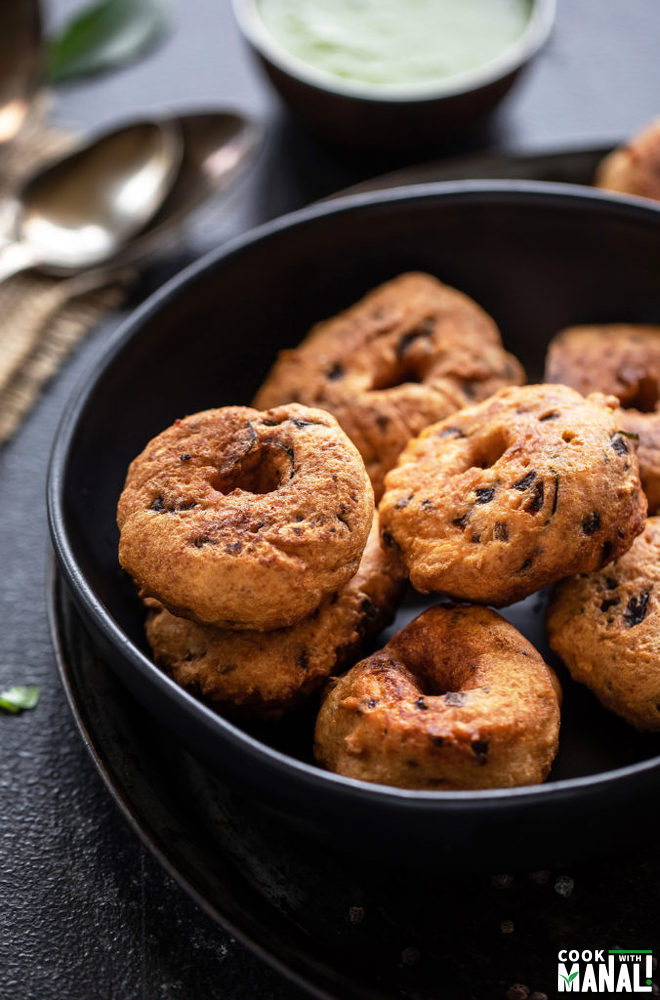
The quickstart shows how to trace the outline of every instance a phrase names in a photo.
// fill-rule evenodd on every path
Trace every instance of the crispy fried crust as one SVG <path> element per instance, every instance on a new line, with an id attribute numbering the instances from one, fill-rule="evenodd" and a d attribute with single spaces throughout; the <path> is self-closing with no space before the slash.
<path id="1" fill-rule="evenodd" d="M 380 784 L 422 789 L 469 789 L 534 784 L 545 780 L 557 751 L 560 716 L 560 686 L 554 674 L 527 640 L 497 613 L 478 606 L 438 606 L 425 612 L 395 636 L 385 647 L 330 684 L 318 717 L 315 735 L 315 756 L 325 767 L 346 776 Z"/>
<path id="2" fill-rule="evenodd" d="M 643 528 L 646 509 L 633 445 L 620 431 L 615 414 L 616 399 L 595 394 L 586 399 L 566 386 L 542 385 L 505 389 L 492 398 L 427 429 L 404 450 L 397 467 L 388 474 L 379 512 L 385 539 L 401 548 L 414 587 L 423 592 L 445 592 L 451 596 L 500 606 L 512 603 L 566 576 L 599 568 L 626 551 Z"/>
<path id="3" fill-rule="evenodd" d="M 632 436 L 632 440 L 636 445 L 642 487 L 647 499 L 649 512 L 655 514 L 660 508 L 660 412 L 644 413 L 634 409 L 617 410 L 616 420 L 621 429 Z"/>
<path id="4" fill-rule="evenodd" d="M 608 324 L 570 327 L 560 332 L 550 344 L 546 361 L 546 381 L 566 384 L 585 394 L 598 391 L 615 395 L 624 407 L 616 417 L 621 429 L 640 438 L 637 453 L 642 484 L 650 511 L 655 512 L 660 506 L 660 414 L 656 411 L 660 401 L 660 326 L 636 324 Z"/>
<path id="5" fill-rule="evenodd" d="M 624 408 L 635 408 L 646 412 L 655 410 L 660 398 L 660 326 L 641 324 L 617 324 L 575 326 L 564 329 L 553 338 L 547 351 L 545 377 L 546 382 L 568 385 L 585 395 L 595 391 L 616 396 Z"/>
<path id="6" fill-rule="evenodd" d="M 594 182 L 597 187 L 656 200 L 660 199 L 660 119 L 651 123 L 624 146 L 615 150 L 602 161 L 598 168 Z"/>
<path id="7" fill-rule="evenodd" d="M 205 624 L 237 629 L 266 630 L 290 626 L 313 612 L 325 597 L 342 586 L 356 573 L 373 520 L 373 492 L 360 455 L 329 413 L 292 404 L 263 413 L 242 406 L 211 410 L 181 419 L 149 443 L 131 465 L 118 507 L 119 560 L 145 593 L 158 599 L 174 614 Z"/>
<path id="8" fill-rule="evenodd" d="M 352 307 L 329 320 L 317 324 L 298 348 L 281 352 L 271 372 L 255 398 L 255 405 L 263 408 L 295 400 L 310 405 L 331 411 L 361 452 L 378 498 L 382 492 L 384 476 L 410 438 L 427 426 L 467 404 L 486 398 L 503 386 L 524 382 L 524 371 L 517 360 L 503 350 L 499 332 L 493 320 L 472 299 L 425 273 L 404 274 L 377 288 Z"/>
<path id="9" fill-rule="evenodd" d="M 623 717 L 640 730 L 660 731 L 660 517 L 648 518 L 645 530 L 635 541 L 629 551 L 605 570 L 564 580 L 555 589 L 548 609 L 547 628 L 551 648 L 562 658 L 573 678 L 589 687 L 607 709 Z"/>
<path id="10" fill-rule="evenodd" d="M 266 633 L 229 631 L 200 625 L 174 616 L 152 599 L 148 599 L 147 636 L 157 662 L 179 683 L 229 714 L 275 720 L 303 701 L 334 671 L 343 669 L 355 660 L 366 641 L 377 634 L 391 619 L 403 585 L 402 566 L 392 553 L 381 545 L 377 523 L 375 519 L 357 574 L 323 602 L 313 615 L 289 628 Z"/>

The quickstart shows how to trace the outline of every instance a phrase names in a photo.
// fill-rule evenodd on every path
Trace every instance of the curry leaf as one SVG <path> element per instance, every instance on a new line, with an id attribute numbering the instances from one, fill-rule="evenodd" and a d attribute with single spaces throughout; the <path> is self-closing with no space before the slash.
<path id="1" fill-rule="evenodd" d="M 17 713 L 21 711 L 31 709 L 35 707 L 39 699 L 39 688 L 33 685 L 25 686 L 15 685 L 0 693 L 0 709 L 12 713 Z"/>
<path id="2" fill-rule="evenodd" d="M 626 430 L 616 429 L 615 433 L 623 436 L 629 439 L 634 441 L 639 442 L 640 439 L 639 434 L 625 431 Z"/>
<path id="3" fill-rule="evenodd" d="M 60 33 L 50 40 L 50 78 L 52 82 L 60 82 L 77 77 L 95 74 L 129 63 L 155 46 L 163 37 L 167 21 L 166 0 L 102 0 L 102 2 L 85 9 L 64 25 Z"/>

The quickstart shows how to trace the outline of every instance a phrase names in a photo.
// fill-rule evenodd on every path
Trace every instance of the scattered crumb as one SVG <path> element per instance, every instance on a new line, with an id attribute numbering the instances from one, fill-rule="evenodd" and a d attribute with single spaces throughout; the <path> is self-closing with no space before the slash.
<path id="1" fill-rule="evenodd" d="M 566 898 L 572 895 L 574 887 L 574 880 L 568 876 L 561 876 L 555 881 L 554 886 L 555 892 L 559 895 Z"/>
<path id="2" fill-rule="evenodd" d="M 528 1000 L 530 993 L 529 988 L 523 984 L 516 983 L 509 987 L 506 993 L 506 1000 Z"/>
<path id="3" fill-rule="evenodd" d="M 508 874 L 495 874 L 490 877 L 490 883 L 492 887 L 499 889 L 508 889 L 513 885 L 514 877 Z"/>

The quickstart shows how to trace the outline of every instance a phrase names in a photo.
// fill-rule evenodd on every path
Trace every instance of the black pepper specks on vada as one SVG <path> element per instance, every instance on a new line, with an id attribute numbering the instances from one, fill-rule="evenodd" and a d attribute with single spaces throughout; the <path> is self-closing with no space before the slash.
<path id="1" fill-rule="evenodd" d="M 364 298 L 336 316 L 315 325 L 299 347 L 282 352 L 255 398 L 256 407 L 275 406 L 292 400 L 330 410 L 362 454 L 378 500 L 382 494 L 384 477 L 408 441 L 426 426 L 463 407 L 491 395 L 503 386 L 524 382 L 524 372 L 518 360 L 504 350 L 496 322 L 471 298 L 427 273 L 404 273 L 369 292 Z"/>
<path id="2" fill-rule="evenodd" d="M 443 592 L 456 598 L 500 606 L 512 603 L 564 577 L 597 569 L 624 553 L 644 527 L 646 508 L 634 444 L 622 431 L 617 421 L 617 399 L 594 394 L 586 398 L 561 384 L 506 388 L 491 398 L 430 427 L 410 443 L 386 479 L 386 491 L 379 508 L 384 538 L 401 549 L 413 586 L 422 592 Z"/>
<path id="3" fill-rule="evenodd" d="M 660 731 L 660 517 L 648 518 L 644 532 L 635 540 L 630 550 L 604 570 L 564 580 L 555 588 L 548 608 L 547 623 L 548 636 L 551 647 L 563 660 L 574 680 L 587 686 L 606 708 L 627 720 L 639 730 Z"/>
<path id="4" fill-rule="evenodd" d="M 326 597 L 343 586 L 357 571 L 372 524 L 374 512 L 373 491 L 360 454 L 330 414 L 295 404 L 261 412 L 241 406 L 210 410 L 181 419 L 150 442 L 130 466 L 117 514 L 120 536 L 119 559 L 145 595 L 156 598 L 175 615 L 221 628 L 267 630 L 291 626 L 315 611 Z"/>
<path id="5" fill-rule="evenodd" d="M 558 748 L 561 691 L 556 677 L 531 644 L 497 613 L 484 607 L 460 605 L 432 607 L 395 635 L 384 647 L 330 683 L 315 726 L 315 756 L 326 769 L 363 781 L 414 789 L 474 789 L 536 784 L 546 779 Z"/>

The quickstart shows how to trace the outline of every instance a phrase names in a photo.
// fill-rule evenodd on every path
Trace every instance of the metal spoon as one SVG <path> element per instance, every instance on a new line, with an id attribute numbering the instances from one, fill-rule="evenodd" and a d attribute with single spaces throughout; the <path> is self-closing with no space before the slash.
<path id="1" fill-rule="evenodd" d="M 19 131 L 28 113 L 32 101 L 42 81 L 44 62 L 44 49 L 42 39 L 42 24 L 39 0 L 18 0 L 18 2 L 0 2 L 0 144 L 10 141 Z"/>
<path id="2" fill-rule="evenodd" d="M 133 264 L 161 249 L 175 237 L 183 221 L 208 198 L 228 187 L 238 174 L 242 172 L 254 157 L 262 142 L 264 131 L 259 123 L 238 113 L 224 112 L 198 112 L 169 119 L 180 127 L 183 140 L 183 157 L 179 174 L 161 208 L 140 234 L 126 246 L 112 263 L 119 265 Z"/>
<path id="3" fill-rule="evenodd" d="M 180 169 L 183 152 L 181 129 L 175 120 L 145 122 L 126 126 L 105 135 L 46 168 L 29 179 L 17 196 L 11 243 L 0 250 L 0 281 L 33 267 L 54 275 L 71 275 L 114 259 L 154 216 L 165 200 Z"/>
<path id="4" fill-rule="evenodd" d="M 207 198 L 227 187 L 254 156 L 261 143 L 264 130 L 258 123 L 239 114 L 224 112 L 201 112 L 162 120 L 160 126 L 175 128 L 181 137 L 183 153 L 179 170 L 160 206 L 140 230 L 122 244 L 117 243 L 114 252 L 103 261 L 89 261 L 75 268 L 60 256 L 48 264 L 42 263 L 39 268 L 57 275 L 69 275 L 86 271 L 81 289 L 86 290 L 101 285 L 110 278 L 112 270 L 138 262 L 151 255 L 172 239 L 187 216 Z M 22 242 L 0 249 L 0 281 L 19 270 L 15 263 L 20 257 L 24 268 L 38 266 L 33 258 L 28 258 L 24 248 L 32 246 L 31 241 L 25 242 L 25 233 Z M 13 230 L 16 238 L 23 229 L 19 220 L 25 217 L 25 199 L 22 214 L 19 206 Z M 9 254 L 14 258 L 14 266 L 10 269 Z"/>

